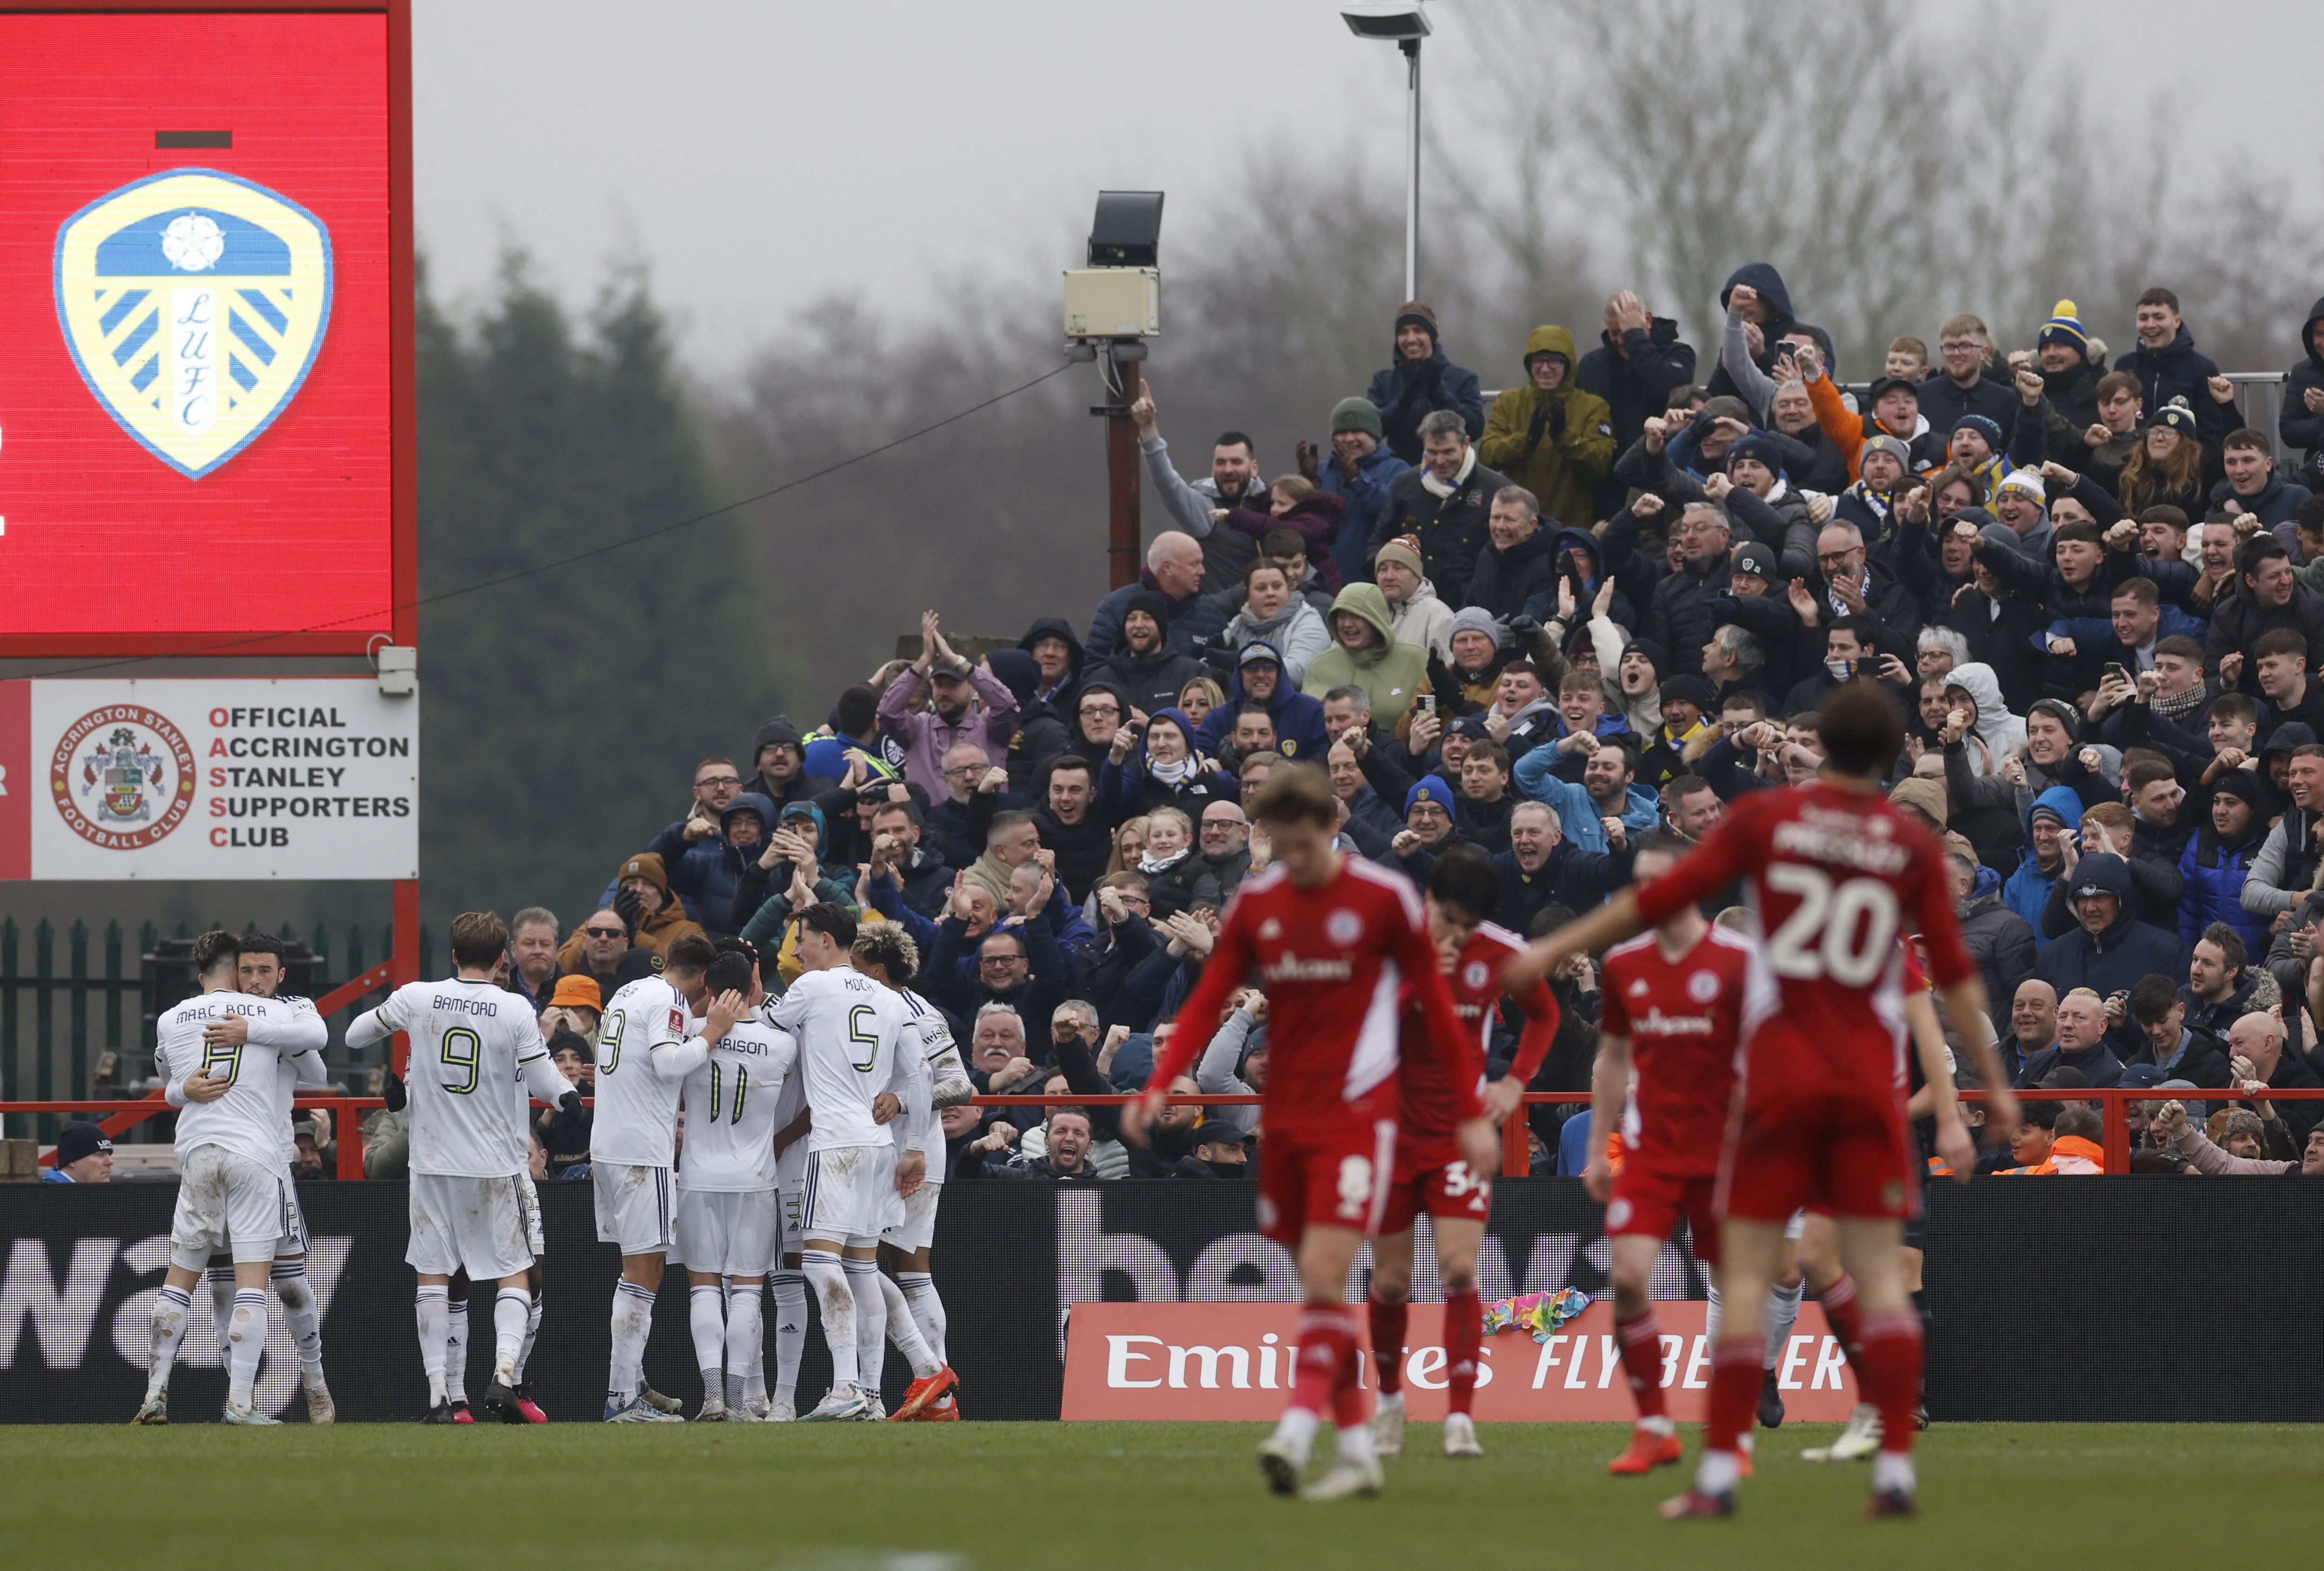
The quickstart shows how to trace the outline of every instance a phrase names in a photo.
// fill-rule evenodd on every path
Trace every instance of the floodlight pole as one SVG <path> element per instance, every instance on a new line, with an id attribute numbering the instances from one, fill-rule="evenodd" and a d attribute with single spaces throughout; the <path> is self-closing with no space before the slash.
<path id="1" fill-rule="evenodd" d="M 1408 37 L 1398 42 L 1408 65 L 1407 125 L 1407 173 L 1405 225 L 1404 271 L 1404 298 L 1408 300 L 1419 299 L 1417 284 L 1417 243 L 1419 221 L 1421 151 L 1421 40 Z"/>

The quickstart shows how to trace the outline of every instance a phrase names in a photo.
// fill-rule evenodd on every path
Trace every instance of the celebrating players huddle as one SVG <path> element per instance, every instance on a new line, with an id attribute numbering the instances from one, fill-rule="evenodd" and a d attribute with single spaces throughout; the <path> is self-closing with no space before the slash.
<path id="1" fill-rule="evenodd" d="M 690 1326 L 705 1386 L 699 1420 L 791 1420 L 812 1283 L 834 1365 L 834 1386 L 806 1419 L 957 1419 L 956 1378 L 944 1362 L 944 1315 L 928 1269 L 945 1149 L 936 1113 L 973 1094 L 942 1014 L 909 990 L 918 956 L 902 929 L 822 904 L 799 912 L 795 953 L 807 972 L 778 1000 L 765 994 L 757 955 L 735 939 L 678 938 L 660 975 L 624 985 L 606 1004 L 598 1048 L 591 1162 L 599 1237 L 621 1249 L 605 1420 L 678 1422 L 682 1405 L 645 1387 L 641 1366 L 656 1292 L 673 1257 L 688 1271 Z M 465 913 L 452 923 L 453 979 L 407 984 L 348 1027 L 351 1047 L 408 1032 L 411 1052 L 388 1098 L 410 1124 L 410 1263 L 417 1275 L 416 1314 L 430 1423 L 472 1422 L 462 1384 L 466 1283 L 495 1282 L 493 1374 L 482 1406 L 504 1423 L 546 1421 L 524 1392 L 523 1370 L 541 1323 L 543 1229 L 528 1166 L 531 1100 L 577 1111 L 580 1097 L 553 1068 L 531 1007 L 497 984 L 509 932 L 493 913 Z M 202 992 L 161 1021 L 157 1056 L 171 1105 L 183 1107 L 176 1144 L 181 1174 L 169 1275 L 154 1307 L 148 1393 L 135 1423 L 168 1423 L 167 1386 L 197 1282 L 215 1252 L 233 1257 L 232 1291 L 217 1306 L 231 1424 L 274 1424 L 251 1404 L 272 1279 L 300 1352 L 311 1418 L 332 1421 L 288 1149 L 294 1086 L 322 1083 L 323 1023 L 305 1000 L 272 997 L 281 977 L 279 942 L 215 931 L 195 945 Z M 887 1339 L 909 1361 L 914 1379 L 894 1415 L 883 1412 L 879 1384 Z M 763 1296 L 771 1281 L 779 1312 L 776 1384 L 770 1394 L 762 1362 Z"/>
<path id="2" fill-rule="evenodd" d="M 1953 1094 L 1950 1057 L 1914 946 L 1923 951 L 1939 1005 L 1988 1093 L 1986 1125 L 2005 1140 L 2017 1115 L 1996 1058 L 1978 974 L 1963 947 L 1936 845 L 1891 809 L 1877 788 L 1902 744 L 1902 719 L 1888 696 L 1862 680 L 1841 688 L 1821 709 L 1827 760 L 1820 781 L 1753 793 L 1700 846 L 1662 836 L 1639 846 L 1633 887 L 1526 949 L 1476 919 L 1491 902 L 1491 872 L 1456 851 L 1432 871 L 1427 914 L 1400 879 L 1333 849 L 1330 787 L 1311 766 L 1277 769 L 1251 804 L 1274 839 L 1276 865 L 1238 892 L 1211 960 L 1124 1131 L 1138 1139 L 1166 1101 L 1165 1088 L 1214 1030 L 1228 993 L 1256 968 L 1269 993 L 1273 1029 L 1259 1221 L 1296 1253 L 1306 1302 L 1289 1403 L 1259 1460 L 1277 1493 L 1298 1490 L 1324 1407 L 1336 1423 L 1336 1461 L 1305 1493 L 1313 1500 L 1376 1493 L 1404 1433 L 1399 1371 L 1416 1212 L 1431 1214 L 1447 1297 L 1448 1455 L 1479 1454 L 1470 1409 L 1481 1320 L 1472 1269 L 1489 1205 L 1495 1122 L 1512 1112 L 1558 1022 L 1543 979 L 1571 957 L 1606 949 L 1588 1187 L 1608 1207 L 1618 1345 L 1640 1418 L 1613 1474 L 1641 1475 L 1683 1455 L 1660 1393 L 1661 1340 L 1646 1290 L 1655 1254 L 1683 1215 L 1714 1283 L 1711 1413 L 1694 1486 L 1662 1506 L 1666 1519 L 1731 1515 L 1763 1383 L 1767 1301 L 1796 1308 L 1798 1288 L 1777 1291 L 1788 1237 L 1806 1240 L 1802 1258 L 1877 1421 L 1869 1516 L 1912 1514 L 1923 1331 L 1908 1296 L 1904 1232 L 1925 1173 L 1908 1124 L 1908 1038 L 1924 1083 L 1913 1105 L 1935 1118 L 1937 1155 L 1960 1178 L 1975 1157 Z M 1382 1397 L 1369 1422 L 1343 1284 L 1359 1243 L 1375 1237 L 1371 1333 Z M 1482 1048 L 1502 994 L 1517 998 L 1528 1023 L 1508 1076 L 1484 1086 Z M 1699 904 L 1741 882 L 1751 919 L 1740 932 L 1706 922 Z M 1607 1140 L 1619 1123 L 1619 1172 Z"/>

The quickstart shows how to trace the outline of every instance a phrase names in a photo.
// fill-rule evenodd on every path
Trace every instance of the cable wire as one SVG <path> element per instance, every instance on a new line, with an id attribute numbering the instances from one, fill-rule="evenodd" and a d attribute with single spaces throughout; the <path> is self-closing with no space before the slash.
<path id="1" fill-rule="evenodd" d="M 539 575 L 674 533 L 784 494 L 895 449 L 1027 392 L 1073 367 L 1070 359 L 1050 370 L 930 423 L 770 488 L 689 517 L 570 554 L 399 604 L 382 613 L 359 614 L 293 630 L 277 630 L 159 655 L 125 657 L 42 672 L 42 679 L 166 659 L 189 658 L 376 619 L 406 609 L 419 609 Z"/>

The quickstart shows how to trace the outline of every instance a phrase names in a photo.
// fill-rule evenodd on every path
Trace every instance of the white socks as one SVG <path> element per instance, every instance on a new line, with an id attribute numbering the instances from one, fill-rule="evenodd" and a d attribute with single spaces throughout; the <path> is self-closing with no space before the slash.
<path id="1" fill-rule="evenodd" d="M 689 1324 L 697 1362 L 705 1384 L 706 1399 L 715 1399 L 721 1394 L 726 1330 L 724 1320 L 724 1290 L 719 1284 L 695 1285 L 689 1288 Z"/>
<path id="2" fill-rule="evenodd" d="M 885 1324 L 889 1337 L 907 1359 L 916 1380 L 939 1374 L 943 1366 L 918 1329 L 899 1284 L 883 1274 L 875 1273 L 886 1308 Z"/>
<path id="3" fill-rule="evenodd" d="M 206 1276 L 213 1313 L 214 1332 L 218 1350 L 221 1367 L 228 1366 L 231 1358 L 230 1330 L 235 1291 L 235 1280 L 231 1264 L 214 1265 L 208 1268 Z"/>
<path id="4" fill-rule="evenodd" d="M 521 1383 L 525 1368 L 539 1335 L 542 1320 L 542 1301 L 539 1295 L 528 1293 L 528 1312 L 525 1330 L 513 1369 L 515 1382 Z"/>
<path id="5" fill-rule="evenodd" d="M 1739 1476 L 1740 1465 L 1738 1453 L 1705 1450 L 1700 1458 L 1696 1479 L 1696 1490 L 1702 1494 L 1715 1496 L 1729 1494 L 1735 1490 Z"/>
<path id="6" fill-rule="evenodd" d="M 889 1326 L 887 1306 L 880 1286 L 885 1281 L 874 1261 L 844 1258 L 844 1269 L 855 1305 L 858 1388 L 875 1396 L 881 1391 Z"/>
<path id="7" fill-rule="evenodd" d="M 895 1280 L 914 1322 L 933 1357 L 940 1366 L 948 1363 L 945 1340 L 947 1322 L 944 1305 L 934 1286 L 931 1274 L 925 1272 L 899 1272 Z"/>
<path id="8" fill-rule="evenodd" d="M 1914 1459 L 1911 1453 L 1895 1452 L 1884 1448 L 1875 1453 L 1871 1486 L 1874 1492 L 1902 1492 L 1910 1496 L 1916 1491 Z"/>
<path id="9" fill-rule="evenodd" d="M 618 1405 L 625 1405 L 635 1398 L 642 1381 L 642 1356 L 650 1334 L 655 1293 L 624 1280 L 617 1282 L 612 1314 L 612 1351 L 608 1389 L 609 1400 Z"/>
<path id="10" fill-rule="evenodd" d="M 857 1385 L 856 1303 L 839 1255 L 826 1251 L 806 1251 L 802 1256 L 802 1272 L 816 1296 L 822 1325 L 834 1367 L 834 1390 Z"/>
<path id="11" fill-rule="evenodd" d="M 1708 1307 L 1706 1312 L 1706 1347 L 1715 1348 L 1719 1344 L 1723 1316 L 1723 1301 L 1720 1289 L 1714 1284 L 1707 1287 Z"/>
<path id="12" fill-rule="evenodd" d="M 1787 1345 L 1799 1312 L 1805 1286 L 1803 1279 L 1787 1288 L 1779 1285 L 1769 1288 L 1766 1305 L 1766 1343 L 1764 1368 L 1773 1371 Z"/>
<path id="13" fill-rule="evenodd" d="M 793 1400 L 804 1350 L 808 1308 L 806 1279 L 802 1271 L 783 1270 L 771 1273 L 770 1283 L 776 1311 L 775 1342 L 777 1363 L 776 1396 L 784 1400 Z"/>
<path id="14" fill-rule="evenodd" d="M 725 1293 L 724 1369 L 728 1404 L 732 1408 L 742 1399 L 763 1395 L 763 1283 L 731 1284 Z"/>
<path id="15" fill-rule="evenodd" d="M 513 1387 L 516 1366 L 526 1339 L 527 1324 L 530 1309 L 530 1295 L 524 1290 L 503 1289 L 496 1293 L 493 1313 L 495 1340 L 494 1361 L 494 1379 Z"/>
<path id="16" fill-rule="evenodd" d="M 191 1299 L 189 1292 L 165 1285 L 158 1291 L 152 1315 L 148 1386 L 145 1399 L 150 1401 L 159 1399 L 169 1383 L 171 1370 L 189 1317 Z"/>
<path id="17" fill-rule="evenodd" d="M 448 1289 L 443 1285 L 424 1285 L 418 1287 L 414 1301 L 422 1366 L 429 1384 L 429 1409 L 447 1401 L 445 1374 L 448 1330 Z"/>
<path id="18" fill-rule="evenodd" d="M 455 1405 L 466 1404 L 465 1377 L 468 1347 L 468 1307 L 466 1298 L 447 1299 L 447 1324 L 445 1363 L 446 1398 Z"/>
<path id="19" fill-rule="evenodd" d="M 1319 1419 L 1316 1412 L 1306 1408 L 1291 1407 L 1286 1409 L 1279 1418 L 1275 1437 L 1286 1443 L 1291 1451 L 1293 1462 L 1304 1469 L 1309 1458 Z"/>
<path id="20" fill-rule="evenodd" d="M 310 1384 L 322 1377 L 319 1330 L 319 1315 L 316 1298 L 306 1273 L 304 1256 L 276 1260 L 272 1270 L 272 1286 L 283 1308 L 286 1326 L 298 1354 L 304 1379 Z"/>
<path id="21" fill-rule="evenodd" d="M 245 1409 L 251 1406 L 253 1387 L 268 1331 L 268 1314 L 265 1289 L 237 1289 L 231 1319 L 228 1403 Z"/>

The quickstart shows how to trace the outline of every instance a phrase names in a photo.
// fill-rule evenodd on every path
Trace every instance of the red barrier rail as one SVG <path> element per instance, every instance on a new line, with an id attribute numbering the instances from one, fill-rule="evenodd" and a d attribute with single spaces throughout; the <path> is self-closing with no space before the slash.
<path id="1" fill-rule="evenodd" d="M 0 1101 L 0 1114 L 100 1113 L 108 1114 L 99 1126 L 115 1135 L 156 1115 L 173 1112 L 159 1095 L 134 1102 Z M 2153 1102 L 2178 1099 L 2205 1102 L 2245 1102 L 2234 1087 L 2206 1087 L 2161 1096 L 2156 1088 L 2075 1087 L 2069 1090 L 2022 1091 L 2018 1099 L 2098 1103 L 2117 1109 L 2130 1101 Z M 1068 1093 L 1055 1095 L 1002 1094 L 976 1096 L 972 1104 L 980 1106 L 1123 1106 L 1138 1098 L 1133 1095 L 1077 1095 Z M 360 1123 L 347 1123 L 334 1116 L 339 1179 L 363 1179 Z M 1522 1106 L 1504 1125 L 1502 1177 L 1525 1177 L 1529 1167 Z M 2103 1119 L 2105 1166 L 2107 1175 L 2126 1173 L 2131 1154 L 2126 1114 Z M 296 1098 L 294 1107 L 359 1114 L 386 1105 L 379 1097 L 319 1096 Z M 1204 1094 L 1173 1098 L 1174 1103 L 1193 1105 L 1259 1105 L 1264 1099 L 1259 1095 Z M 1526 1093 L 1524 1104 L 1589 1104 L 1591 1093 Z M 2271 1090 L 2263 1101 L 2324 1100 L 2324 1087 Z M 1984 1100 L 1984 1091 L 1962 1091 L 1963 1100 Z M 43 1166 L 52 1160 L 52 1153 L 42 1157 Z"/>

